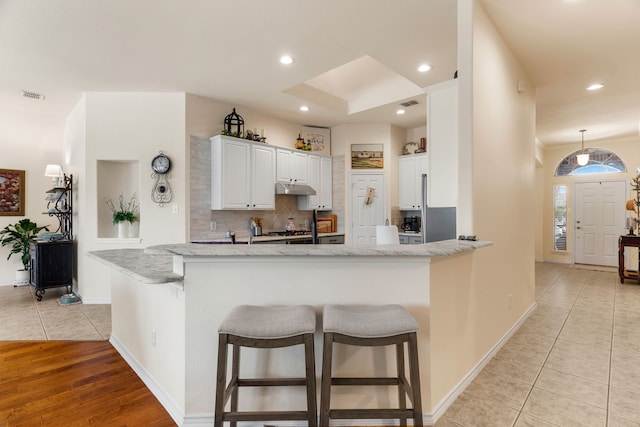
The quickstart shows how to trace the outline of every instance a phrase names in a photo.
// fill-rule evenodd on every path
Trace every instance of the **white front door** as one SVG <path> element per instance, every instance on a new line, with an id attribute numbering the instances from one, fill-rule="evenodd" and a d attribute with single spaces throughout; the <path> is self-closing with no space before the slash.
<path id="1" fill-rule="evenodd" d="M 575 263 L 614 266 L 618 266 L 618 240 L 620 235 L 625 233 L 625 219 L 626 185 L 625 181 L 601 181 L 595 182 L 575 183 Z"/>
<path id="2" fill-rule="evenodd" d="M 364 174 L 356 173 L 351 173 L 351 210 L 352 214 L 351 235 L 352 236 L 351 243 L 359 245 L 368 245 L 376 243 L 376 225 L 385 225 L 386 199 L 383 173 L 368 173 Z"/>

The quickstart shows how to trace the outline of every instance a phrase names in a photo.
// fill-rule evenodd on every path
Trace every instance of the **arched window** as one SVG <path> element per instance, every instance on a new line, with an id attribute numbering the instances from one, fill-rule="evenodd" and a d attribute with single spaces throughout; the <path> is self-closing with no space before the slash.
<path id="1" fill-rule="evenodd" d="M 627 168 L 623 161 L 614 153 L 608 150 L 599 148 L 589 148 L 585 150 L 589 153 L 589 161 L 587 165 L 581 166 L 577 164 L 576 156 L 581 150 L 576 151 L 566 156 L 558 165 L 555 172 L 555 176 L 582 175 L 590 174 L 615 173 L 626 172 Z"/>

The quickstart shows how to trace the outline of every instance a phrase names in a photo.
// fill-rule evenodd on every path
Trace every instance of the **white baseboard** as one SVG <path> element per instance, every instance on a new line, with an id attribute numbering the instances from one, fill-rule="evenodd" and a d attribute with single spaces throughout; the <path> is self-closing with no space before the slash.
<path id="1" fill-rule="evenodd" d="M 175 402 L 147 372 L 137 360 L 119 341 L 112 333 L 109 341 L 154 395 L 176 423 L 180 426 L 188 425 L 185 423 L 184 410 L 178 406 Z M 211 417 L 207 426 L 213 425 L 213 417 Z M 196 423 L 192 426 L 196 427 Z"/>
<path id="2" fill-rule="evenodd" d="M 26 286 L 31 284 L 27 281 L 24 281 L 24 282 L 13 280 L 9 280 L 11 281 L 4 281 L 0 282 L 0 286 Z"/>
<path id="3" fill-rule="evenodd" d="M 111 299 L 84 299 L 79 295 L 78 295 L 82 301 L 82 303 L 86 305 L 93 304 L 111 304 Z"/>
<path id="4" fill-rule="evenodd" d="M 425 425 L 434 425 L 442 416 L 460 395 L 476 377 L 502 347 L 520 327 L 536 308 L 537 304 L 534 302 L 529 308 L 486 355 L 481 360 L 458 384 L 455 388 L 436 405 L 433 412 L 424 415 L 424 420 Z"/>

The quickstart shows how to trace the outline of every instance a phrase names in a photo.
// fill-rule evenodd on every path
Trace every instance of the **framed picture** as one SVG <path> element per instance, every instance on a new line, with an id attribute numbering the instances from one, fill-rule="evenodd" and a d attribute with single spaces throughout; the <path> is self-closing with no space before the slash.
<path id="1" fill-rule="evenodd" d="M 383 159 L 383 144 L 351 144 L 351 165 L 352 169 L 379 169 L 384 167 Z"/>
<path id="2" fill-rule="evenodd" d="M 330 128 L 316 127 L 311 127 L 307 126 L 302 128 L 302 136 L 306 142 L 311 144 L 311 151 L 320 154 L 331 155 L 331 132 Z"/>
<path id="3" fill-rule="evenodd" d="M 0 169 L 0 216 L 25 216 L 25 170 Z"/>

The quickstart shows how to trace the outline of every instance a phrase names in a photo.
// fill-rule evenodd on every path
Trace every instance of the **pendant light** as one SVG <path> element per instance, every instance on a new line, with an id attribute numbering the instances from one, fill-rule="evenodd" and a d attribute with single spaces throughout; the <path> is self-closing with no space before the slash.
<path id="1" fill-rule="evenodd" d="M 587 165 L 589 161 L 589 155 L 584 149 L 584 132 L 586 132 L 586 129 L 583 129 L 579 131 L 582 135 L 582 149 L 580 153 L 576 155 L 578 165 L 583 166 Z"/>

